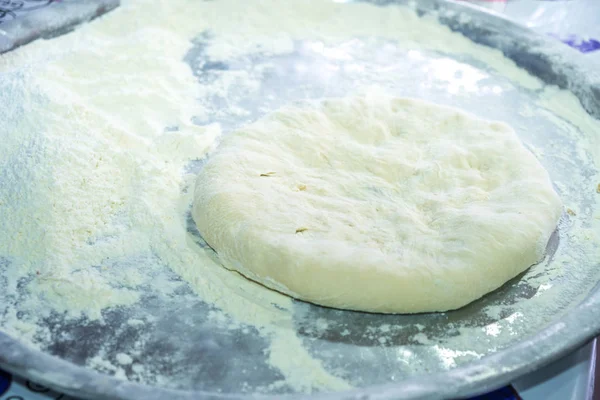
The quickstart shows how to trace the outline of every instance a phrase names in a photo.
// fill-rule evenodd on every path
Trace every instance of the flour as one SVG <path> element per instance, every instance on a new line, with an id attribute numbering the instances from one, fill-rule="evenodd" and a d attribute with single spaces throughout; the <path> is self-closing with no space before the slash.
<path id="1" fill-rule="evenodd" d="M 597 234 L 600 229 L 597 163 L 598 125 L 567 92 L 545 87 L 538 105 L 524 112 L 523 120 L 546 121 L 556 129 L 555 146 L 545 146 L 546 131 L 527 139 L 542 150 L 541 159 L 560 183 L 561 196 L 578 215 L 563 217 L 561 242 L 555 256 L 534 267 L 511 290 L 508 300 L 485 303 L 475 321 L 447 322 L 453 315 L 439 314 L 424 321 L 390 317 L 382 324 L 368 315 L 353 316 L 307 307 L 221 268 L 211 251 L 186 228 L 193 182 L 203 158 L 216 147 L 222 134 L 234 126 L 296 99 L 344 90 L 335 79 L 346 74 L 356 90 L 376 84 L 393 90 L 414 81 L 410 66 L 428 66 L 430 74 L 412 95 L 423 95 L 433 90 L 442 103 L 480 102 L 479 93 L 490 97 L 543 88 L 542 83 L 494 50 L 474 44 L 428 17 L 421 19 L 410 9 L 362 4 L 342 4 L 321 0 L 280 2 L 152 0 L 148 2 L 125 1 L 119 9 L 67 35 L 33 43 L 0 57 L 0 276 L 0 326 L 6 332 L 44 350 L 121 378 L 161 386 L 214 390 L 282 392 L 330 390 L 384 383 L 437 369 L 452 368 L 507 346 L 551 319 L 580 293 L 568 293 L 560 280 L 592 281 L 597 278 L 584 266 L 600 258 Z M 411 51 L 413 64 L 376 63 L 378 53 L 370 48 L 380 49 L 393 60 Z M 485 70 L 450 60 L 456 54 L 486 65 Z M 210 372 L 196 359 L 199 347 L 212 364 Z M 290 52 L 308 53 L 310 62 L 296 62 Z M 267 90 L 264 83 L 269 80 L 287 96 Z M 508 79 L 489 83 L 494 70 Z M 571 159 L 585 165 L 585 174 L 570 164 Z M 296 88 L 280 77 L 297 76 Z M 312 313 L 324 313 L 314 328 Z M 310 86 L 323 83 L 322 94 Z M 448 67 L 463 76 L 447 75 Z M 300 319 L 306 309 L 310 318 Z"/>
<path id="2" fill-rule="evenodd" d="M 116 356 L 116 360 L 119 364 L 123 365 L 127 365 L 132 364 L 133 360 L 130 356 L 124 353 L 118 353 Z"/>

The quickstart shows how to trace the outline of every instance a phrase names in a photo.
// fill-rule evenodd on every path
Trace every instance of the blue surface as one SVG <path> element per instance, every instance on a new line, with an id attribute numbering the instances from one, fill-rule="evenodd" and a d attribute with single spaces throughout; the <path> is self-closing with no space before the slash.
<path id="1" fill-rule="evenodd" d="M 586 53 L 598 50 L 600 50 L 600 41 L 593 39 L 584 40 L 574 36 L 572 36 L 562 40 L 563 42 L 576 49 L 583 53 Z"/>
<path id="2" fill-rule="evenodd" d="M 508 386 L 489 393 L 471 398 L 470 400 L 521 400 L 521 397 L 517 393 L 512 387 Z"/>
<path id="3" fill-rule="evenodd" d="M 11 375 L 1 370 L 0 371 L 0 396 L 7 392 L 11 384 Z"/>

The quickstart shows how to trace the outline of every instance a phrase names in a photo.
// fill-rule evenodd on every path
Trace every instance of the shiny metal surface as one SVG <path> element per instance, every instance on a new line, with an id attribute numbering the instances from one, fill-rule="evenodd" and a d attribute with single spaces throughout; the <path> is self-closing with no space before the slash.
<path id="1" fill-rule="evenodd" d="M 446 313 L 411 315 L 381 315 L 333 310 L 296 301 L 293 312 L 296 331 L 311 354 L 330 369 L 343 369 L 358 388 L 348 392 L 315 394 L 315 398 L 424 399 L 468 396 L 497 388 L 578 348 L 600 332 L 600 273 L 597 262 L 578 267 L 579 274 L 552 282 L 564 288 L 565 297 L 555 304 L 545 304 L 543 312 L 530 305 L 540 286 L 527 283 L 527 278 L 535 274 L 544 274 L 551 261 L 535 267 L 491 294 L 459 310 Z M 149 386 L 115 379 L 82 367 L 97 351 L 95 347 L 61 341 L 57 334 L 53 344 L 41 352 L 0 333 L 0 366 L 63 392 L 88 398 L 147 399 L 237 398 L 258 397 L 281 398 L 283 393 L 271 396 L 243 393 L 239 382 L 251 382 L 257 386 L 272 382 L 279 378 L 264 360 L 265 340 L 253 330 L 245 332 L 224 330 L 206 323 L 206 315 L 210 308 L 181 282 L 180 298 L 166 298 L 156 294 L 157 288 L 146 288 L 142 301 L 134 306 L 111 311 L 105 315 L 106 325 L 63 324 L 62 328 L 87 339 L 89 343 L 102 343 L 113 352 L 123 351 L 144 335 L 142 359 L 158 373 L 169 374 L 171 388 Z M 470 58 L 425 52 L 415 58 L 390 43 L 356 38 L 340 46 L 348 57 L 343 61 L 332 61 L 318 48 L 323 44 L 300 41 L 292 54 L 265 59 L 250 56 L 225 65 L 207 63 L 197 79 L 211 79 L 211 69 L 250 69 L 255 64 L 267 61 L 275 67 L 264 80 L 260 97 L 235 96 L 237 103 L 252 111 L 253 120 L 284 103 L 308 97 L 344 95 L 359 80 L 369 79 L 400 95 L 420 97 L 472 110 L 486 117 L 509 121 L 519 127 L 525 141 L 543 148 L 555 128 L 542 118 L 522 117 L 519 112 L 525 104 L 533 104 L 539 92 L 515 88 L 507 79 Z M 440 12 L 440 21 L 478 43 L 499 49 L 516 63 L 544 81 L 573 91 L 591 115 L 600 118 L 600 85 L 588 66 L 558 42 L 538 35 L 501 17 L 457 4 L 431 0 L 419 2 L 420 13 Z M 501 339 L 485 334 L 484 328 L 510 314 L 519 312 L 525 316 L 514 325 L 514 334 Z M 150 314 L 156 319 L 151 333 L 122 328 L 125 318 L 144 318 Z M 194 69 L 202 63 L 207 36 L 201 36 L 185 59 Z M 477 357 L 452 358 L 452 365 L 442 365 L 439 352 L 440 347 L 454 353 L 470 348 L 478 349 Z M 438 71 L 468 71 L 456 89 L 463 95 L 457 97 Z M 553 178 L 567 176 L 576 166 L 553 162 L 547 166 Z M 246 122 L 248 118 L 213 119 L 229 131 Z M 560 228 L 548 249 L 551 254 L 567 240 Z M 407 349 L 412 352 L 414 365 L 406 366 L 406 358 L 397 355 Z M 386 335 L 365 335 L 386 325 Z M 499 306 L 501 311 L 495 318 L 484 310 Z M 481 80 L 494 91 L 483 93 L 479 89 Z M 426 333 L 427 341 L 415 341 L 420 332 Z M 326 329 L 319 329 L 315 321 L 326 321 Z M 196 235 L 193 223 L 189 225 L 189 234 Z M 379 2 L 382 6 L 397 2 Z M 202 165 L 189 165 L 198 170 Z M 302 396 L 289 394 L 289 399 Z"/>

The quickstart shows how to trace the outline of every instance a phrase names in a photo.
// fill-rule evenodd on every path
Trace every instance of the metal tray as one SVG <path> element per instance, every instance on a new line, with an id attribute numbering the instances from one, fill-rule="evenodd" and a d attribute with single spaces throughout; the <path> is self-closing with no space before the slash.
<path id="1" fill-rule="evenodd" d="M 600 332 L 600 264 L 592 259 L 577 276 L 560 276 L 553 278 L 553 285 L 564 288 L 565 296 L 539 313 L 527 314 L 526 306 L 541 288 L 545 270 L 552 262 L 553 252 L 568 244 L 569 216 L 565 216 L 549 247 L 550 258 L 492 293 L 462 309 L 451 312 L 415 315 L 381 315 L 334 310 L 294 301 L 293 316 L 295 331 L 311 354 L 333 369 L 339 366 L 329 354 L 341 355 L 358 387 L 348 392 L 315 393 L 312 397 L 326 399 L 427 399 L 469 396 L 497 388 L 578 348 Z M 190 304 L 191 292 L 182 288 L 183 301 L 152 297 L 151 287 L 146 299 L 130 309 L 106 312 L 107 325 L 80 327 L 75 323 L 66 327 L 86 338 L 86 342 L 107 342 L 114 353 L 131 344 L 138 332 L 114 330 L 127 317 L 154 314 L 157 320 L 146 353 L 149 363 L 167 363 L 155 355 L 164 352 L 175 352 L 183 369 L 173 375 L 172 388 L 144 385 L 118 379 L 81 366 L 95 353 L 79 343 L 57 342 L 42 352 L 0 332 L 0 367 L 68 394 L 92 399 L 177 399 L 302 398 L 303 394 L 283 393 L 268 395 L 242 393 L 236 385 L 236 371 L 252 365 L 260 371 L 249 378 L 269 383 L 278 377 L 263 362 L 265 343 L 253 332 L 231 334 L 203 329 L 188 331 L 189 321 L 201 323 L 210 307 L 198 299 Z M 590 115 L 600 119 L 600 80 L 590 65 L 574 51 L 553 39 L 544 37 L 499 16 L 471 7 L 443 1 L 423 0 L 417 4 L 420 15 L 436 14 L 441 22 L 475 42 L 498 49 L 519 66 L 546 83 L 572 91 Z M 305 83 L 288 68 L 301 60 L 317 68 L 321 60 L 310 51 L 310 43 L 298 43 L 295 53 L 272 60 L 277 66 L 273 79 L 264 82 L 264 90 L 275 95 L 278 103 L 295 100 L 295 91 L 281 88 L 278 77 L 285 76 L 295 84 L 286 87 L 299 87 Z M 515 90 L 486 104 L 479 111 L 491 118 L 506 119 L 518 114 L 520 104 L 529 103 L 539 92 Z M 463 350 L 476 345 L 486 351 L 473 359 L 442 366 L 439 357 L 433 357 L 432 348 L 450 348 L 458 337 L 463 341 Z M 485 327 L 523 311 L 511 340 L 496 343 L 492 336 L 482 333 Z M 544 133 L 556 129 L 546 120 L 518 116 L 517 122 L 533 132 L 526 142 L 545 141 Z M 418 87 L 398 89 L 399 93 L 433 98 L 437 101 L 469 108 L 473 105 L 432 89 L 424 93 Z M 423 366 L 410 373 L 394 375 L 402 368 L 390 355 L 409 347 Z M 185 58 L 191 65 L 204 56 L 203 43 L 200 39 Z M 388 333 L 384 343 L 363 333 L 386 325 Z M 391 50 L 376 60 L 362 62 L 387 64 L 401 54 Z M 568 174 L 568 167 L 558 164 L 547 165 L 551 174 Z M 502 304 L 502 311 L 495 319 L 481 310 Z M 419 65 L 400 65 L 398 72 L 418 74 Z M 489 71 L 489 82 L 510 85 L 504 77 Z M 241 123 L 240 119 L 217 121 L 230 130 Z M 433 53 L 432 58 L 446 62 L 456 60 L 454 56 Z M 466 58 L 455 61 L 485 70 L 477 61 Z M 427 332 L 427 343 L 414 343 L 417 332 Z M 248 68 L 255 60 L 243 59 L 234 68 Z M 377 5 L 403 4 L 409 1 L 376 1 Z M 465 338 L 457 326 L 469 327 L 470 336 Z M 326 330 L 315 327 L 316 320 L 327 321 Z M 536 284 L 526 282 L 533 276 L 543 276 Z M 365 353 L 372 357 L 372 362 L 362 361 Z M 173 364 L 160 366 L 165 371 L 172 370 Z M 243 98 L 246 105 L 260 100 Z M 257 104 L 254 119 L 262 114 Z M 206 345 L 208 339 L 216 341 L 217 345 Z M 589 203 L 590 198 L 582 198 L 582 204 Z M 195 234 L 192 223 L 188 229 Z"/>

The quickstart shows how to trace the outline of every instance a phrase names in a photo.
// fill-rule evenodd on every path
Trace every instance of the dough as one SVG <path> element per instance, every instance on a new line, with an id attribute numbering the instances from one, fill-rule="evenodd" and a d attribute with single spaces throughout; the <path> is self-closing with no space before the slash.
<path id="1" fill-rule="evenodd" d="M 284 108 L 226 137 L 197 178 L 193 216 L 202 236 L 217 252 L 224 265 L 268 287 L 306 301 L 336 308 L 389 313 L 410 313 L 448 310 L 461 307 L 493 290 L 540 260 L 563 210 L 545 169 L 520 142 L 512 128 L 503 123 L 484 120 L 458 110 L 414 99 L 379 96 L 367 96 L 325 100 L 300 106 Z"/>

